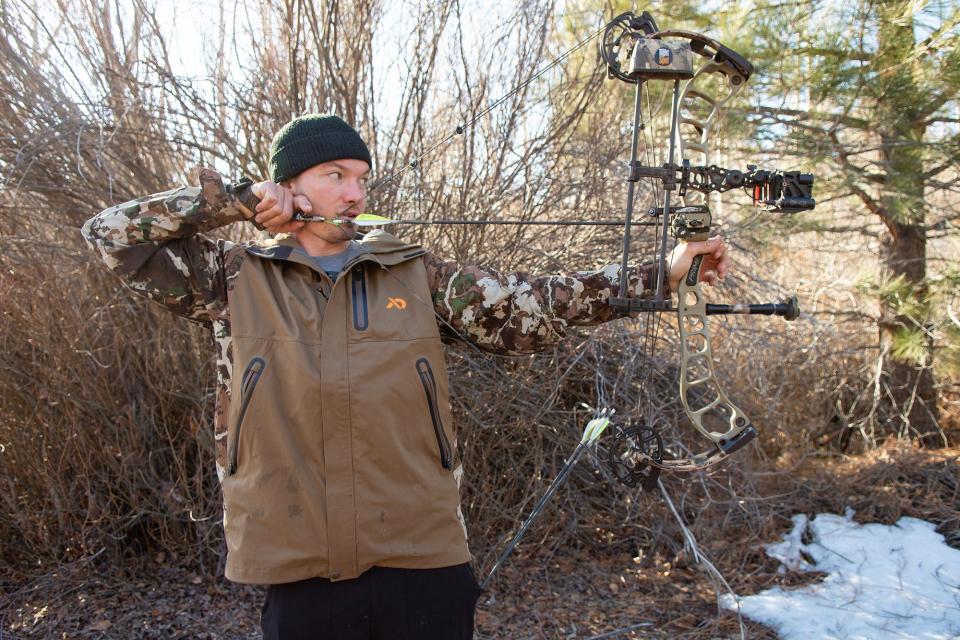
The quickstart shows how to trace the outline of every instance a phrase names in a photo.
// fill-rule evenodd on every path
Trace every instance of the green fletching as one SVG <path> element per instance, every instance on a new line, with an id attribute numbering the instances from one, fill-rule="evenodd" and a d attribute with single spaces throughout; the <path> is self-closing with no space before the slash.
<path id="1" fill-rule="evenodd" d="M 397 221 L 378 215 L 366 213 L 358 215 L 353 222 L 359 226 L 376 226 L 396 223 Z"/>
<path id="2" fill-rule="evenodd" d="M 607 428 L 611 423 L 609 417 L 603 416 L 592 419 L 588 422 L 585 428 L 581 439 L 581 443 L 588 444 L 593 444 Z"/>

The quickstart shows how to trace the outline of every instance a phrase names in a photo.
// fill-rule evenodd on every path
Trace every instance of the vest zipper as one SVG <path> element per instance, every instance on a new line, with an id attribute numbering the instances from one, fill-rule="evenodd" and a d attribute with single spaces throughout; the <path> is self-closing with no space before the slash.
<path id="1" fill-rule="evenodd" d="M 236 472 L 240 434 L 244 417 L 257 384 L 266 366 L 265 360 L 259 357 L 255 357 L 250 360 L 243 373 L 241 385 L 241 403 L 233 438 L 228 444 L 228 454 L 229 460 L 228 475 L 232 475 Z"/>
<path id="2" fill-rule="evenodd" d="M 440 455 L 441 466 L 447 470 L 452 469 L 452 458 L 451 447 L 444 431 L 437 403 L 437 394 L 435 378 L 429 362 L 426 358 L 419 358 L 416 363 L 416 369 L 423 387 L 427 401 Z"/>
<path id="3" fill-rule="evenodd" d="M 330 290 L 327 288 L 326 281 L 318 272 L 314 271 L 313 276 L 315 283 L 315 287 L 316 292 L 320 294 L 325 300 L 329 300 L 329 296 Z"/>

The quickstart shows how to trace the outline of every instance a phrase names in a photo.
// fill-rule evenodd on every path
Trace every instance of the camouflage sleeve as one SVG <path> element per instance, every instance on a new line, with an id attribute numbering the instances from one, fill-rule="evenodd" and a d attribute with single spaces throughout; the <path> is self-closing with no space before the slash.
<path id="1" fill-rule="evenodd" d="M 488 351 L 511 354 L 530 353 L 555 343 L 563 338 L 568 326 L 596 325 L 616 318 L 618 314 L 607 302 L 619 294 L 620 265 L 611 265 L 596 271 L 571 273 L 533 278 L 524 273 L 505 274 L 489 268 L 474 266 L 462 266 L 427 253 L 424 258 L 436 312 L 450 331 Z M 638 268 L 631 268 L 628 276 L 629 294 L 644 297 L 652 296 L 652 284 L 656 278 L 654 265 L 644 265 Z"/>
<path id="2" fill-rule="evenodd" d="M 253 216 L 252 212 L 239 202 L 217 172 L 205 168 L 200 173 L 200 187 L 184 187 L 145 197 L 111 207 L 98 214 L 84 224 L 82 234 L 91 247 L 129 288 L 179 314 L 193 320 L 210 321 L 226 307 L 225 256 L 232 243 L 210 239 L 200 233 Z"/>

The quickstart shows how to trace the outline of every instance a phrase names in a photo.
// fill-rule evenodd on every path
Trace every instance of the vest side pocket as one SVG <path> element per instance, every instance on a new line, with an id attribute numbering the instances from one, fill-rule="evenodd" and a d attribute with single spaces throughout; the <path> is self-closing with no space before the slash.
<path id="1" fill-rule="evenodd" d="M 416 361 L 416 367 L 426 398 L 437 442 L 442 467 L 447 470 L 452 470 L 452 456 L 451 447 L 444 430 L 437 401 L 437 391 L 435 377 L 429 361 L 425 358 L 421 358 Z"/>
<path id="2" fill-rule="evenodd" d="M 229 460 L 227 474 L 232 475 L 236 472 L 238 460 L 239 439 L 244 418 L 256 387 L 266 367 L 266 361 L 260 357 L 254 357 L 248 363 L 243 374 L 241 384 L 241 402 L 232 437 L 228 442 L 228 454 Z"/>

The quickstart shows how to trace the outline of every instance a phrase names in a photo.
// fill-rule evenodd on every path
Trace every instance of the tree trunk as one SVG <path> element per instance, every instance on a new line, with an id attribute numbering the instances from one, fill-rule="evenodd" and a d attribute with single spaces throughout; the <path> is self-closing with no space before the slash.
<path id="1" fill-rule="evenodd" d="M 887 409 L 882 431 L 904 437 L 915 437 L 928 446 L 944 445 L 939 424 L 935 383 L 932 366 L 932 340 L 928 324 L 926 269 L 926 215 L 923 143 L 926 127 L 921 109 L 923 99 L 915 77 L 916 59 L 913 20 L 906 16 L 905 4 L 898 0 L 886 0 L 880 9 L 877 69 L 879 75 L 877 103 L 877 127 L 882 143 L 881 159 L 885 177 L 881 200 L 886 231 L 880 249 L 886 284 L 901 279 L 908 287 L 898 288 L 912 299 L 905 305 L 890 295 L 881 297 L 881 316 L 878 324 L 882 363 L 882 401 Z M 919 357 L 914 349 L 910 358 L 897 354 L 897 347 L 909 339 L 908 333 L 921 333 L 925 349 Z"/>
<path id="2" fill-rule="evenodd" d="M 939 424 L 936 389 L 932 366 L 932 336 L 923 318 L 900 313 L 898 305 L 885 298 L 881 302 L 881 316 L 878 323 L 881 352 L 883 359 L 881 380 L 885 391 L 883 400 L 888 409 L 884 431 L 903 437 L 918 438 L 925 446 L 941 446 L 945 444 Z M 895 230 L 885 235 L 881 242 L 881 253 L 887 275 L 891 278 L 902 276 L 911 286 L 912 295 L 922 298 L 926 294 L 925 277 L 926 239 L 924 229 L 918 224 L 893 224 Z M 895 346 L 905 332 L 925 331 L 923 338 L 927 353 L 920 362 L 895 356 Z"/>

